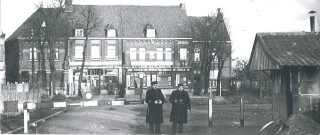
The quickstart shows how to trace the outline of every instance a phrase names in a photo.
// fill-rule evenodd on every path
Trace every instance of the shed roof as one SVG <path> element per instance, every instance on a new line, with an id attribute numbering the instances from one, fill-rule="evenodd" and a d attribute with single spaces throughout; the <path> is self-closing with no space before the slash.
<path id="1" fill-rule="evenodd" d="M 319 33 L 305 32 L 285 32 L 281 33 L 257 33 L 255 39 L 255 40 L 251 54 L 250 61 L 250 70 L 266 70 L 279 69 L 282 67 L 290 67 L 294 66 L 303 67 L 307 67 L 320 66 L 320 37 Z"/>

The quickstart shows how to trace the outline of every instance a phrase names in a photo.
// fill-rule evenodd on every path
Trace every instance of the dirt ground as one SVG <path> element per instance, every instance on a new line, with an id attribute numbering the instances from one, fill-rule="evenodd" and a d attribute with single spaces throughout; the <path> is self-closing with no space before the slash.
<path id="1" fill-rule="evenodd" d="M 211 127 L 208 126 L 208 105 L 207 100 L 201 99 L 196 101 L 192 103 L 192 111 L 188 115 L 188 124 L 184 124 L 184 130 L 185 134 L 200 134 L 207 135 L 205 134 L 224 135 L 257 135 L 261 127 L 272 119 L 271 105 L 245 105 L 245 126 L 240 128 L 240 105 L 234 104 L 213 105 L 213 126 Z M 146 108 L 145 106 L 138 106 L 134 108 L 134 110 L 140 112 L 140 116 L 137 120 L 139 124 L 134 126 L 134 133 L 140 134 L 144 134 L 148 133 L 148 126 L 145 122 Z M 166 134 L 171 134 L 171 123 L 169 122 L 171 106 L 169 103 L 165 103 L 163 108 L 164 114 L 164 122 L 162 125 L 162 132 Z"/>
<path id="2" fill-rule="evenodd" d="M 69 107 L 66 113 L 59 117 L 56 117 L 40 125 L 37 129 L 38 133 L 45 134 L 149 134 L 148 130 L 148 126 L 145 122 L 145 119 L 147 104 L 139 104 L 137 105 L 113 106 L 108 105 L 96 107 Z M 270 105 L 245 105 L 245 127 L 240 127 L 239 116 L 240 108 L 238 104 L 234 104 L 214 105 L 213 108 L 214 111 L 213 116 L 213 127 L 209 128 L 208 125 L 208 107 L 207 99 L 196 99 L 192 101 L 192 110 L 188 115 L 188 123 L 184 127 L 185 134 L 191 134 L 204 135 L 208 134 L 221 135 L 254 135 L 258 134 L 260 128 L 272 118 Z M 171 134 L 171 123 L 169 121 L 170 112 L 171 108 L 171 104 L 165 103 L 163 107 L 164 115 L 164 122 L 162 125 L 162 132 L 165 134 Z"/>

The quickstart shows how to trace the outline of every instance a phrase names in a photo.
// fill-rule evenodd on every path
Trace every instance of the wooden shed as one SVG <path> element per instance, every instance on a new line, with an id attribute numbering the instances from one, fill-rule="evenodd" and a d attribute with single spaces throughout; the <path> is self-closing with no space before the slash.
<path id="1" fill-rule="evenodd" d="M 290 33 L 257 33 L 255 39 L 250 58 L 250 71 L 261 71 L 270 74 L 272 82 L 272 94 L 273 98 L 272 102 L 273 114 L 273 118 L 275 119 L 282 116 L 286 118 L 293 114 L 304 113 L 316 109 L 314 105 L 320 102 L 320 33 L 314 32 L 292 32 Z"/>

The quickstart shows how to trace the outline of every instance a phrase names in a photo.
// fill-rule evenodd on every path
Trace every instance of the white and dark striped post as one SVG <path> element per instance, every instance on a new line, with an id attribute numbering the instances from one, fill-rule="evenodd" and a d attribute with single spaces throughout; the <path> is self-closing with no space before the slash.
<path id="1" fill-rule="evenodd" d="M 243 100 L 241 96 L 240 101 L 240 127 L 244 127 L 244 109 Z"/>
<path id="2" fill-rule="evenodd" d="M 209 127 L 212 127 L 213 125 L 213 104 L 212 93 L 211 84 L 210 86 L 210 98 L 208 100 L 208 123 Z"/>
<path id="3" fill-rule="evenodd" d="M 24 116 L 24 134 L 28 134 L 28 128 L 30 116 L 29 117 L 28 106 L 28 102 L 24 102 L 24 114 L 23 112 Z"/>

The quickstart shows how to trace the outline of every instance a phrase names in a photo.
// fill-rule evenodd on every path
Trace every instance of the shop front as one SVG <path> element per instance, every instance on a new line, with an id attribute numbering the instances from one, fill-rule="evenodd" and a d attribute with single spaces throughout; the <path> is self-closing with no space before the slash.
<path id="1" fill-rule="evenodd" d="M 118 81 L 122 78 L 119 78 L 120 70 L 117 68 L 91 68 L 89 69 L 84 69 L 83 72 L 83 76 L 82 80 L 81 85 L 89 87 L 92 90 L 97 90 L 99 91 L 106 88 L 109 83 L 113 85 L 111 86 L 115 86 L 114 89 L 118 89 L 117 85 L 122 81 Z M 80 73 L 80 69 L 69 69 L 69 85 L 70 95 L 77 95 L 77 89 L 79 84 L 78 84 Z"/>
<path id="2" fill-rule="evenodd" d="M 127 69 L 126 70 L 126 83 L 127 89 L 132 89 L 139 88 L 140 86 L 141 80 L 143 84 L 142 83 L 143 88 L 148 88 L 151 86 L 151 82 L 156 81 L 158 82 L 158 87 L 162 89 L 176 89 L 179 82 L 180 83 L 184 83 L 187 89 L 190 83 L 190 76 L 189 69 L 183 68 L 185 69 L 165 68 L 129 68 Z M 142 80 L 139 78 L 142 77 L 140 74 L 144 74 L 143 76 Z"/>

